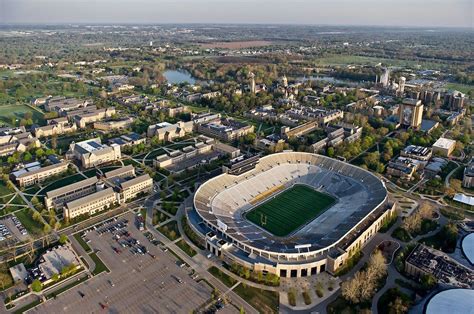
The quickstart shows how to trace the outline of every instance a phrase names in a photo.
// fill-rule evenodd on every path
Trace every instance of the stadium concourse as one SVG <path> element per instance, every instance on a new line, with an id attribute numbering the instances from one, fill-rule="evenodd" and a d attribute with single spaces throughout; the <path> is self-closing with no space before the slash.
<path id="1" fill-rule="evenodd" d="M 395 210 L 394 205 L 387 202 L 387 191 L 384 185 L 376 176 L 365 170 L 343 162 L 320 155 L 300 152 L 283 152 L 262 157 L 254 168 L 238 175 L 223 174 L 208 181 L 199 187 L 194 196 L 194 210 L 187 214 L 192 227 L 206 239 L 207 249 L 230 263 L 236 262 L 254 270 L 274 273 L 282 277 L 296 277 L 313 275 L 326 270 L 333 273 L 354 253 L 366 244 L 381 226 L 384 219 Z M 307 206 L 303 200 L 294 200 L 301 208 L 299 213 L 288 203 L 282 202 L 278 208 L 273 202 L 271 208 L 276 212 L 261 214 L 260 224 L 258 219 L 248 220 L 244 217 L 257 207 L 299 185 L 309 187 L 316 193 L 323 194 L 335 200 L 325 207 L 314 204 Z M 318 211 L 311 218 L 295 225 L 295 229 L 290 232 L 277 232 L 273 234 L 268 230 L 275 230 L 274 221 L 296 219 L 312 210 Z M 288 217 L 289 213 L 298 217 Z M 276 234 L 289 234 L 280 237 Z"/>

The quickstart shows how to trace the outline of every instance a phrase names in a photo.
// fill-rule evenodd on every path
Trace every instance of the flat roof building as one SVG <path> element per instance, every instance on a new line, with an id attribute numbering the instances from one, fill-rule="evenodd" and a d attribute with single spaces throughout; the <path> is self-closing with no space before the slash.
<path id="1" fill-rule="evenodd" d="M 410 145 L 406 147 L 401 151 L 401 156 L 422 161 L 427 161 L 431 158 L 432 154 L 432 150 L 430 148 L 419 146 L 414 145 Z"/>
<path id="2" fill-rule="evenodd" d="M 141 194 L 151 192 L 153 188 L 153 179 L 147 174 L 145 174 L 123 182 L 119 184 L 116 188 L 121 203 L 126 202 L 132 200 Z"/>
<path id="3" fill-rule="evenodd" d="M 467 166 L 465 167 L 463 175 L 463 184 L 462 182 L 463 187 L 467 188 L 471 188 L 474 187 L 474 157 L 472 157 L 471 160 Z"/>
<path id="4" fill-rule="evenodd" d="M 445 138 L 440 138 L 433 144 L 432 148 L 434 154 L 438 154 L 447 157 L 449 157 L 454 150 L 455 149 L 456 141 L 454 140 L 449 139 Z"/>
<path id="5" fill-rule="evenodd" d="M 43 167 L 26 167 L 17 171 L 13 172 L 11 175 L 16 182 L 20 187 L 25 187 L 33 185 L 44 181 L 49 178 L 60 174 L 68 170 L 69 162 L 63 162 L 51 165 Z"/>
<path id="6" fill-rule="evenodd" d="M 96 177 L 92 177 L 57 189 L 46 192 L 46 195 L 44 200 L 46 208 L 49 209 L 53 208 L 60 209 L 64 206 L 64 203 L 80 198 L 84 196 L 92 193 L 96 191 L 96 184 L 98 183 L 98 179 Z"/>
<path id="7" fill-rule="evenodd" d="M 92 215 L 109 207 L 115 204 L 118 204 L 119 202 L 115 193 L 112 188 L 107 188 L 91 194 L 90 194 L 78 199 L 68 202 L 63 209 L 64 219 L 72 219 L 82 215 Z"/>

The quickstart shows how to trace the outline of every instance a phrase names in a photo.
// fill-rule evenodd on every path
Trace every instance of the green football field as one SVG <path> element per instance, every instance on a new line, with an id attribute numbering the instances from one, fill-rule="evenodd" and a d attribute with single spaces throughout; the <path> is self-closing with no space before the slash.
<path id="1" fill-rule="evenodd" d="M 277 236 L 286 236 L 296 230 L 303 225 L 312 220 L 321 214 L 335 203 L 335 199 L 329 195 L 321 193 L 305 185 L 296 185 L 271 198 L 262 204 L 249 211 L 245 216 L 248 220 Z"/>

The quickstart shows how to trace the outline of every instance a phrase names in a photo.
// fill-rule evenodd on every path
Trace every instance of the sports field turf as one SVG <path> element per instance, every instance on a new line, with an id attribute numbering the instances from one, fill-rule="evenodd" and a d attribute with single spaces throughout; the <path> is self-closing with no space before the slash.
<path id="1" fill-rule="evenodd" d="M 335 203 L 335 199 L 329 195 L 321 193 L 307 186 L 301 185 L 295 185 L 251 210 L 244 216 L 249 220 L 264 229 L 277 236 L 286 236 L 305 224 L 318 216 Z"/>

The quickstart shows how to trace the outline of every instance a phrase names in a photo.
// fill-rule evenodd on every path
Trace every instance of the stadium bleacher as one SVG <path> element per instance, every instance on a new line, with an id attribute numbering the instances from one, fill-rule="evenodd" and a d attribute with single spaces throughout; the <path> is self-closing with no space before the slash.
<path id="1" fill-rule="evenodd" d="M 262 157 L 255 168 L 238 176 L 223 174 L 204 183 L 195 194 L 194 203 L 197 213 L 208 223 L 217 227 L 218 220 L 228 226 L 225 233 L 235 241 L 241 242 L 261 250 L 283 253 L 296 253 L 300 251 L 294 247 L 301 244 L 311 244 L 311 251 L 320 250 L 332 245 L 354 230 L 357 225 L 385 202 L 387 197 L 387 192 L 382 182 L 370 172 L 346 163 L 320 155 L 298 152 L 286 152 Z M 245 212 L 295 184 L 303 184 L 330 195 L 337 199 L 336 204 L 297 231 L 288 238 L 282 239 L 274 236 L 243 218 Z M 286 188 L 280 189 L 282 185 Z"/>

